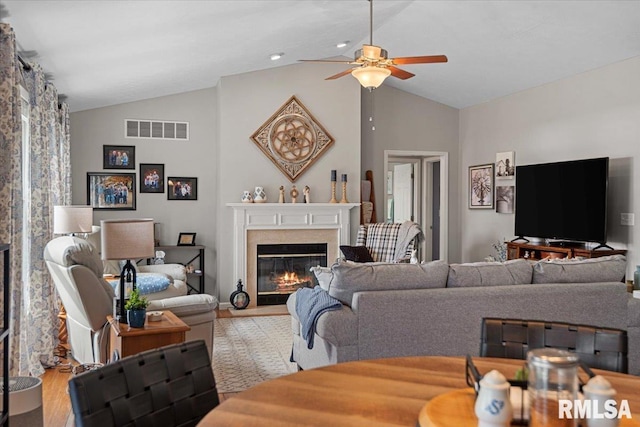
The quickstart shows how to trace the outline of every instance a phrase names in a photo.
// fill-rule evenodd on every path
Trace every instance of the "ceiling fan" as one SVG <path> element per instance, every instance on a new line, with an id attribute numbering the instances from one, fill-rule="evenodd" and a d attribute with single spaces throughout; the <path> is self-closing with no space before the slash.
<path id="1" fill-rule="evenodd" d="M 427 63 L 441 63 L 449 61 L 445 55 L 420 56 L 389 58 L 386 50 L 378 46 L 373 45 L 373 0 L 368 0 L 370 4 L 370 45 L 363 45 L 363 47 L 355 52 L 353 61 L 327 60 L 300 60 L 306 62 L 322 62 L 343 63 L 353 65 L 357 65 L 357 67 L 346 70 L 325 79 L 326 80 L 333 80 L 344 76 L 350 74 L 358 80 L 363 87 L 371 89 L 379 87 L 389 75 L 404 80 L 411 78 L 415 75 L 395 66 L 398 65 L 420 64 Z"/>

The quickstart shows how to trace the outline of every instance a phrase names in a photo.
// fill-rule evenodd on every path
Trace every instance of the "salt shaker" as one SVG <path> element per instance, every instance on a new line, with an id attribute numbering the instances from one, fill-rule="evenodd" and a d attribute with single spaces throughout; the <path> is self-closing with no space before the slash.
<path id="1" fill-rule="evenodd" d="M 480 380 L 480 389 L 475 404 L 475 413 L 478 419 L 478 427 L 505 427 L 510 425 L 513 413 L 509 395 L 510 386 L 503 374 L 493 369 Z"/>
<path id="2" fill-rule="evenodd" d="M 598 414 L 605 414 L 605 401 L 615 399 L 616 391 L 606 379 L 600 375 L 596 375 L 587 382 L 583 389 L 585 400 L 586 401 L 596 402 L 593 407 Z M 586 423 L 587 427 L 615 427 L 620 423 L 618 418 L 609 419 L 606 417 L 601 418 L 599 417 L 592 416 L 586 419 Z"/>

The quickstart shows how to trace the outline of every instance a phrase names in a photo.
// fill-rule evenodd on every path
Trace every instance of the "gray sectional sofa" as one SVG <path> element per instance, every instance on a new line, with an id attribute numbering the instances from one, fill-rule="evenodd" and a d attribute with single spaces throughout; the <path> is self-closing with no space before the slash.
<path id="1" fill-rule="evenodd" d="M 287 303 L 292 319 L 293 341 L 293 359 L 303 370 L 346 361 L 388 357 L 423 355 L 479 355 L 481 323 L 483 317 L 513 318 L 554 321 L 614 328 L 627 330 L 629 338 L 629 372 L 640 376 L 640 299 L 633 299 L 622 282 L 626 269 L 625 256 L 615 255 L 583 260 L 553 260 L 534 263 L 523 259 L 497 263 L 448 264 L 441 261 L 419 264 L 399 264 L 338 262 L 330 268 L 313 268 L 321 286 L 342 303 L 341 309 L 326 312 L 318 318 L 313 347 L 309 348 L 301 333 L 301 326 L 296 309 L 296 294 L 292 294 Z"/>

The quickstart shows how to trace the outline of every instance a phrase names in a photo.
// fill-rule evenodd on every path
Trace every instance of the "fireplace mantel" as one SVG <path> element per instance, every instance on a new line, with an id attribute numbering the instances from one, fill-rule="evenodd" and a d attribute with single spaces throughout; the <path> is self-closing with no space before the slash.
<path id="1" fill-rule="evenodd" d="M 328 251 L 332 254 L 339 254 L 339 245 L 350 245 L 350 210 L 360 205 L 359 203 L 229 203 L 225 205 L 234 209 L 234 245 L 233 268 L 235 280 L 242 279 L 246 286 L 251 299 L 250 307 L 255 304 L 255 289 L 252 289 L 252 279 L 247 276 L 249 262 L 256 262 L 248 259 L 249 248 L 247 246 L 248 232 L 253 230 L 286 231 L 336 230 L 337 234 L 336 245 Z"/>

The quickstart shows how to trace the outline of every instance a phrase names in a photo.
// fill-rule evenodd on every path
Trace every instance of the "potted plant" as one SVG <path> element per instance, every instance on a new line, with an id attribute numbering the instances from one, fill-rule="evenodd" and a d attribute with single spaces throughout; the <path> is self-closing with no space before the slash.
<path id="1" fill-rule="evenodd" d="M 146 316 L 146 309 L 149 303 L 146 298 L 141 296 L 138 290 L 134 289 L 131 293 L 129 298 L 125 304 L 125 309 L 127 313 L 127 322 L 130 327 L 140 328 L 144 327 Z"/>

